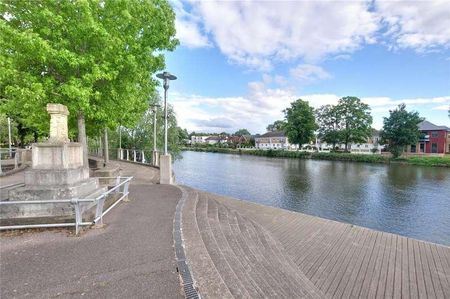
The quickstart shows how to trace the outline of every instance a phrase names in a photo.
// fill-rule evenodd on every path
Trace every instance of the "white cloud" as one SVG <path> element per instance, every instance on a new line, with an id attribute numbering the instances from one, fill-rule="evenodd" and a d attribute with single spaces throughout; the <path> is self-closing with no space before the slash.
<path id="1" fill-rule="evenodd" d="M 291 69 L 290 72 L 291 76 L 298 80 L 299 81 L 305 83 L 311 83 L 320 80 L 328 79 L 331 78 L 331 75 L 321 67 L 315 65 L 307 64 L 301 64 L 296 67 Z"/>
<path id="2" fill-rule="evenodd" d="M 450 48 L 450 4 L 448 0 L 412 1 L 388 1 L 380 0 L 375 2 L 376 11 L 381 18 L 383 23 L 387 25 L 387 30 L 385 34 L 391 41 L 393 48 L 412 48 L 419 52 L 432 51 L 439 47 Z"/>
<path id="3" fill-rule="evenodd" d="M 316 63 L 324 58 L 341 59 L 349 59 L 351 53 L 367 44 L 382 43 L 392 49 L 411 48 L 419 52 L 432 51 L 442 48 L 450 48 L 450 5 L 448 0 L 413 1 L 407 0 L 315 1 L 214 1 L 170 0 L 177 14 L 177 35 L 183 45 L 191 47 L 217 46 L 230 62 L 244 65 L 252 69 L 269 71 L 276 62 L 297 61 L 302 60 L 308 63 Z"/>
<path id="4" fill-rule="evenodd" d="M 252 68 L 267 70 L 271 68 L 273 61 L 287 61 L 299 58 L 309 61 L 316 61 L 330 54 L 339 54 L 352 52 L 366 43 L 374 42 L 374 35 L 378 28 L 377 15 L 369 10 L 370 1 L 366 1 L 218 1 L 189 1 L 190 14 L 196 16 L 201 20 L 202 26 L 221 51 L 233 63 L 243 64 Z"/>
<path id="5" fill-rule="evenodd" d="M 178 0 L 171 0 L 172 7 L 173 7 L 176 14 L 175 26 L 176 28 L 176 36 L 180 41 L 181 44 L 189 48 L 195 48 L 208 47 L 212 46 L 207 37 L 201 30 L 201 20 L 196 16 L 190 13 L 186 10 L 182 1 Z"/>
<path id="6" fill-rule="evenodd" d="M 269 88 L 265 82 L 249 82 L 246 96 L 230 97 L 209 97 L 171 93 L 171 102 L 174 106 L 180 126 L 191 131 L 202 132 L 213 132 L 226 131 L 231 133 L 241 128 L 247 128 L 253 133 L 263 133 L 268 124 L 283 117 L 283 110 L 291 105 L 289 104 L 299 98 L 309 101 L 310 105 L 316 108 L 326 104 L 336 104 L 343 95 L 329 94 L 313 94 L 299 95 L 291 88 Z M 450 106 L 450 95 L 441 97 L 394 99 L 387 97 L 361 97 L 362 101 L 370 105 L 374 121 L 374 127 L 379 129 L 382 125 L 382 117 L 388 115 L 388 111 L 394 109 L 401 103 L 405 103 L 408 109 L 417 110 L 431 121 L 445 124 L 446 117 L 435 120 L 432 113 L 433 109 L 445 110 Z M 442 106 L 435 106 L 442 103 Z"/>
<path id="7" fill-rule="evenodd" d="M 443 105 L 434 107 L 433 110 L 442 110 L 446 111 L 450 110 L 450 104 L 446 105 Z"/>

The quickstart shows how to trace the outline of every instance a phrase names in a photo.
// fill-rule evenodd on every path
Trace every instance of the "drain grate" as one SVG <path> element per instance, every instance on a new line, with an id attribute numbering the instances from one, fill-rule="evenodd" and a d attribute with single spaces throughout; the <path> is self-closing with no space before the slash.
<path id="1" fill-rule="evenodd" d="M 177 266 L 179 274 L 181 278 L 186 299 L 199 299 L 200 297 L 197 291 L 194 287 L 193 280 L 188 266 L 186 262 L 186 258 L 183 246 L 182 234 L 181 229 L 181 211 L 187 197 L 186 191 L 182 188 L 180 188 L 182 192 L 182 197 L 177 205 L 175 214 L 174 225 L 174 231 L 173 233 L 174 237 L 175 249 L 175 253 L 177 261 Z"/>

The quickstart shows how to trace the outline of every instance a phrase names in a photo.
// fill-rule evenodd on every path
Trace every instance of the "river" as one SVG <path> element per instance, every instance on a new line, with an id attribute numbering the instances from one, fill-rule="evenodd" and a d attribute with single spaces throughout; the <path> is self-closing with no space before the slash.
<path id="1" fill-rule="evenodd" d="M 397 164 L 385 165 L 349 162 L 277 158 L 184 151 L 181 159 L 175 161 L 174 168 L 177 183 L 203 190 L 240 199 L 308 214 L 414 238 L 442 244 L 450 245 L 450 168 L 436 168 Z"/>

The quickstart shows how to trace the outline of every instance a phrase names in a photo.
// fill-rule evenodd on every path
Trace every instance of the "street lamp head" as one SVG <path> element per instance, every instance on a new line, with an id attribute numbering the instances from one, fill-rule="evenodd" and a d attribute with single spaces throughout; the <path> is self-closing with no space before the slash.
<path id="1" fill-rule="evenodd" d="M 164 72 L 156 75 L 158 78 L 162 79 L 164 83 L 163 84 L 164 89 L 167 90 L 169 87 L 169 81 L 172 80 L 176 80 L 177 78 L 177 77 L 173 75 L 168 72 Z"/>

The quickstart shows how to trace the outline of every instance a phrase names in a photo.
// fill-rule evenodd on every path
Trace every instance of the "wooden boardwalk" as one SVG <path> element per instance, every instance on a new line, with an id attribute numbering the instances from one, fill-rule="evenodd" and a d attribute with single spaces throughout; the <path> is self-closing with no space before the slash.
<path id="1" fill-rule="evenodd" d="M 206 196 L 214 206 L 223 206 L 230 212 L 237 213 L 240 217 L 254 222 L 255 230 L 259 225 L 269 238 L 273 238 L 287 256 L 288 261 L 296 265 L 296 271 L 307 278 L 309 282 L 301 281 L 310 294 L 320 294 L 324 297 L 333 298 L 450 298 L 450 248 L 448 247 L 338 222 L 289 211 L 255 204 L 202 192 L 198 192 L 201 198 Z M 220 229 L 215 227 L 215 221 L 210 221 L 206 228 L 214 233 L 208 236 L 209 241 L 215 235 L 220 234 Z M 202 224 L 205 220 L 191 211 L 196 218 L 200 237 L 206 229 Z M 227 256 L 234 253 L 228 249 L 222 252 L 221 262 L 226 265 Z M 232 293 L 233 282 L 226 282 L 233 277 L 229 272 L 227 278 L 221 277 Z M 243 277 L 239 279 L 241 291 L 244 279 L 254 282 L 251 274 L 248 278 Z M 214 256 L 219 256 L 221 246 L 214 251 Z M 202 274 L 194 271 L 193 276 L 199 278 Z M 222 266 L 216 266 L 220 275 Z M 260 286 L 258 289 L 264 293 L 265 288 Z M 262 257 L 267 259 L 267 254 L 263 252 Z M 245 237 L 241 242 L 250 242 Z M 216 238 L 217 244 L 221 244 L 221 240 Z M 271 263 L 265 267 L 270 271 Z M 279 297 L 292 297 L 281 294 Z M 205 243 L 207 251 L 209 245 Z M 237 258 L 233 257 L 234 264 Z"/>

